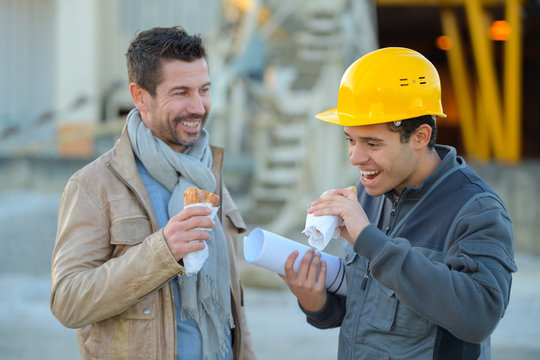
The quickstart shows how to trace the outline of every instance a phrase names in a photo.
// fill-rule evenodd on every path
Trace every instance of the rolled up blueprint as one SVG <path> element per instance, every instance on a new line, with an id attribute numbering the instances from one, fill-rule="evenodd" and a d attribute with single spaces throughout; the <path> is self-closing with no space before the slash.
<path id="1" fill-rule="evenodd" d="M 300 243 L 264 230 L 260 228 L 254 228 L 249 235 L 244 238 L 244 258 L 250 263 L 267 269 L 285 276 L 285 265 L 287 257 L 294 251 L 297 250 L 299 254 L 293 266 L 293 270 L 297 273 L 300 266 L 301 260 L 309 247 Z M 327 264 L 327 273 L 325 281 L 325 285 L 329 293 L 335 293 L 341 295 L 346 295 L 347 288 L 344 265 L 340 258 L 323 252 L 321 252 L 321 259 L 325 260 Z"/>

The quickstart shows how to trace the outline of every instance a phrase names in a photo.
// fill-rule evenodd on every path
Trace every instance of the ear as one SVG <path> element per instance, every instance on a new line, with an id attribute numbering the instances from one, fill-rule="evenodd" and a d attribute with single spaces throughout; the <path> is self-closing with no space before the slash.
<path id="1" fill-rule="evenodd" d="M 147 112 L 148 110 L 148 100 L 147 100 L 150 95 L 147 91 L 137 84 L 135 83 L 130 83 L 129 86 L 130 93 L 132 98 L 132 100 L 136 108 L 142 113 Z"/>
<path id="2" fill-rule="evenodd" d="M 411 142 L 412 142 L 414 147 L 418 149 L 422 149 L 426 147 L 429 143 L 431 136 L 432 132 L 432 128 L 427 124 L 422 124 L 416 129 L 411 138 Z"/>

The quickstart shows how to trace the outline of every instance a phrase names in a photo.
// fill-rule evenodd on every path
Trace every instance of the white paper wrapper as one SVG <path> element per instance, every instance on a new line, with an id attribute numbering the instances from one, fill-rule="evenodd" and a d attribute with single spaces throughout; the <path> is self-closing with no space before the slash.
<path id="1" fill-rule="evenodd" d="M 199 273 L 198 272 L 202 267 L 209 255 L 208 247 L 206 246 L 201 250 L 197 251 L 186 254 L 183 258 L 184 267 L 187 275 Z M 199 203 L 186 206 L 186 207 L 199 206 L 209 207 L 212 211 L 212 213 L 206 217 L 210 218 L 213 221 L 215 217 L 219 208 L 220 207 L 212 207 L 210 203 Z M 197 228 L 193 230 L 212 230 L 207 228 Z"/>
<path id="2" fill-rule="evenodd" d="M 338 226 L 340 222 L 340 216 L 329 215 L 315 216 L 312 214 L 307 214 L 305 228 L 302 233 L 309 237 L 308 242 L 311 246 L 321 251 L 324 250 L 332 238 L 337 238 L 340 234 Z"/>
<path id="3" fill-rule="evenodd" d="M 260 228 L 254 228 L 248 236 L 244 237 L 244 256 L 247 261 L 252 264 L 257 265 L 285 276 L 285 263 L 288 256 L 296 249 L 299 253 L 293 266 L 293 270 L 297 273 L 299 269 L 302 258 L 309 247 L 292 240 L 264 230 Z M 325 260 L 327 264 L 327 273 L 325 281 L 325 286 L 330 293 L 336 293 L 342 295 L 346 295 L 347 290 L 344 266 L 340 258 L 323 252 L 321 252 L 321 259 Z"/>

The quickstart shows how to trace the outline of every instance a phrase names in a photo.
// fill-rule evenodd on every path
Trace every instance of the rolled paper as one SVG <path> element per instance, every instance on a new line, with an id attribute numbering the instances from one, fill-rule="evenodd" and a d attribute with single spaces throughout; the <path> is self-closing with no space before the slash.
<path id="1" fill-rule="evenodd" d="M 297 273 L 302 259 L 309 247 L 298 242 L 292 240 L 259 228 L 255 228 L 244 239 L 244 256 L 247 262 L 267 269 L 285 276 L 285 264 L 288 257 L 294 250 L 298 251 L 298 255 L 293 266 L 294 273 Z M 325 282 L 325 287 L 329 293 L 335 293 L 341 295 L 346 295 L 347 288 L 344 265 L 340 258 L 321 251 L 321 259 L 326 261 L 327 265 L 327 272 Z"/>

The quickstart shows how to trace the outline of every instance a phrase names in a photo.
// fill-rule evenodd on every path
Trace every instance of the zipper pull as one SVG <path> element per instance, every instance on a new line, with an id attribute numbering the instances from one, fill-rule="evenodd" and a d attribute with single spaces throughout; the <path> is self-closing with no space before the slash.
<path id="1" fill-rule="evenodd" d="M 370 275 L 370 267 L 368 262 L 368 264 L 366 273 L 363 277 L 362 283 L 361 286 L 362 291 L 364 291 L 366 287 L 368 279 L 369 279 Z"/>
<path id="2" fill-rule="evenodd" d="M 366 273 L 363 278 L 361 286 L 362 291 L 364 291 L 366 287 L 367 281 L 369 277 L 369 273 Z"/>

